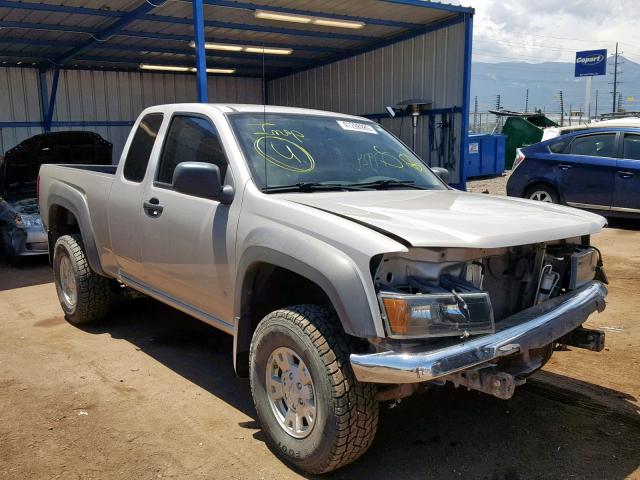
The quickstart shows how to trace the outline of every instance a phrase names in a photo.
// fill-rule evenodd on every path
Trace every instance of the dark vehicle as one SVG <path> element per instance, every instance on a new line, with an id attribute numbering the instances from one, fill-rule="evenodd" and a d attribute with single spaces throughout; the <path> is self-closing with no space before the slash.
<path id="1" fill-rule="evenodd" d="M 618 128 L 604 129 L 600 128 L 580 131 L 568 134 L 526 147 L 517 150 L 513 171 L 507 183 L 507 195 L 546 202 L 560 203 L 575 207 L 596 211 L 606 216 L 637 216 L 640 212 L 640 128 Z"/>
<path id="2" fill-rule="evenodd" d="M 37 196 L 37 182 L 39 169 L 42 164 L 58 163 L 67 164 L 91 164 L 110 165 L 112 156 L 112 144 L 94 132 L 76 131 L 64 131 L 33 136 L 6 152 L 4 158 L 0 157 L 0 243 L 6 254 L 10 257 L 44 254 L 48 253 L 46 233 L 43 228 L 38 209 Z"/>

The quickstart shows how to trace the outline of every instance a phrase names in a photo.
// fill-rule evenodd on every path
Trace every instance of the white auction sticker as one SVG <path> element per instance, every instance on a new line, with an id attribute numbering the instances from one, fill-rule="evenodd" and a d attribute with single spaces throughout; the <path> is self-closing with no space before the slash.
<path id="1" fill-rule="evenodd" d="M 337 122 L 343 129 L 347 130 L 360 132 L 364 133 L 368 133 L 377 134 L 377 133 L 371 125 L 360 123 L 345 121 L 337 120 Z"/>

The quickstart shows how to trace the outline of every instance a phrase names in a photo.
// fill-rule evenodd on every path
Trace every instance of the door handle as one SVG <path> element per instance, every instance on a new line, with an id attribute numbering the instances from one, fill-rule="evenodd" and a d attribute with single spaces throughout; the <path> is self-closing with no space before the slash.
<path id="1" fill-rule="evenodd" d="M 572 168 L 572 165 L 568 164 L 559 164 L 558 167 L 561 170 L 566 171 Z"/>
<path id="2" fill-rule="evenodd" d="M 143 203 L 143 208 L 148 215 L 154 218 L 156 218 L 160 216 L 163 210 L 163 206 L 159 202 L 157 198 L 154 197 Z"/>
<path id="3" fill-rule="evenodd" d="M 617 173 L 620 178 L 627 179 L 631 178 L 634 176 L 633 172 L 627 171 L 618 171 Z"/>

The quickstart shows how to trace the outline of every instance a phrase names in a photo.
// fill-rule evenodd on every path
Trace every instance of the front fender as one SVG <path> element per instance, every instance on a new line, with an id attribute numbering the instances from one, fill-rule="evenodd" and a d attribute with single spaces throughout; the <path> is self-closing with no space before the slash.
<path id="1" fill-rule="evenodd" d="M 264 263 L 269 264 L 289 270 L 317 284 L 325 293 L 333 305 L 346 333 L 359 337 L 370 337 L 381 336 L 381 332 L 377 331 L 376 325 L 366 293 L 364 283 L 356 266 L 344 253 L 332 247 L 324 245 L 321 250 L 319 246 L 303 242 L 304 248 L 291 249 L 284 247 L 281 251 L 268 246 L 250 246 L 243 254 L 239 263 L 235 294 L 234 310 L 236 318 L 241 317 L 243 293 L 248 286 L 247 282 L 253 280 L 249 273 L 253 265 Z M 289 254 L 282 251 L 295 253 Z"/>
<path id="2" fill-rule="evenodd" d="M 234 366 L 237 374 L 242 377 L 247 376 L 249 346 L 251 341 L 253 328 L 251 315 L 246 314 L 250 309 L 246 303 L 251 301 L 250 295 L 245 294 L 254 282 L 256 266 L 260 264 L 268 264 L 291 271 L 313 282 L 322 289 L 332 304 L 346 333 L 359 337 L 375 337 L 384 335 L 381 320 L 375 319 L 365 288 L 365 282 L 355 264 L 344 252 L 298 232 L 291 231 L 286 236 L 264 231 L 253 236 L 253 240 L 261 239 L 267 241 L 252 245 L 243 251 L 238 266 L 235 289 L 234 312 L 234 337 L 233 350 Z"/>

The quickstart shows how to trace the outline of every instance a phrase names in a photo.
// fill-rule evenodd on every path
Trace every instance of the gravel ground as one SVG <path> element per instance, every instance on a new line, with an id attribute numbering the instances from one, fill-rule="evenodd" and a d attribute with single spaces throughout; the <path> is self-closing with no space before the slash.
<path id="1" fill-rule="evenodd" d="M 496 177 L 484 178 L 471 180 L 467 182 L 467 187 L 468 191 L 478 193 L 487 193 L 495 195 L 506 195 L 506 185 L 510 171 L 506 171 L 502 176 Z"/>

